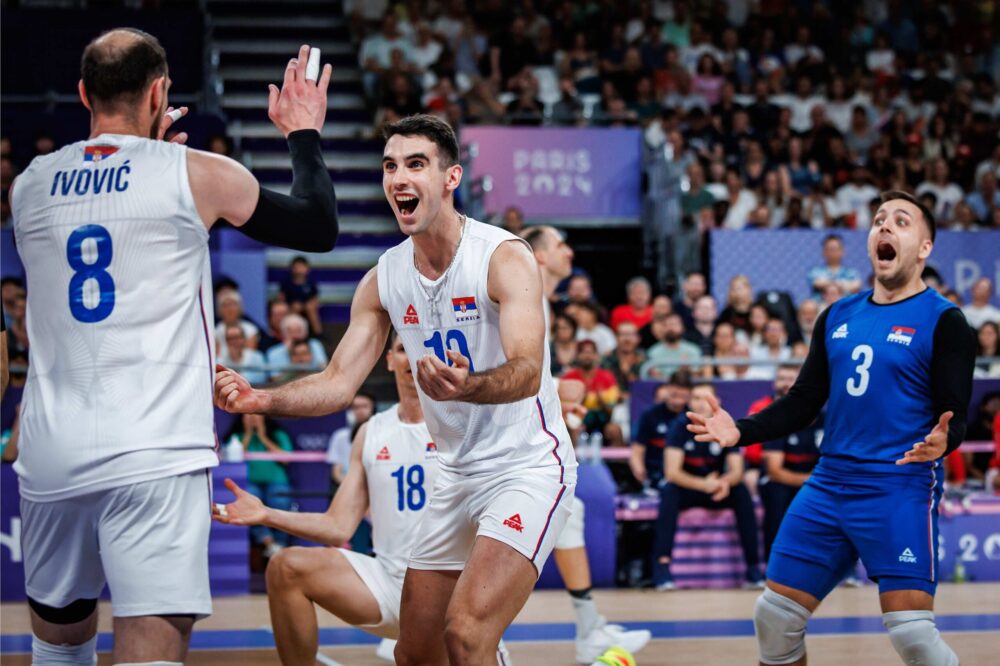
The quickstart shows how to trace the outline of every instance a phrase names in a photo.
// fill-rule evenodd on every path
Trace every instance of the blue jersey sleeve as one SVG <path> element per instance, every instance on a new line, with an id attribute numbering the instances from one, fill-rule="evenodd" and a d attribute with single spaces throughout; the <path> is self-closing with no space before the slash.
<path id="1" fill-rule="evenodd" d="M 667 432 L 666 445 L 667 448 L 674 448 L 683 450 L 685 442 L 692 436 L 687 429 L 689 422 L 688 418 L 684 416 L 679 416 L 673 420 Z"/>

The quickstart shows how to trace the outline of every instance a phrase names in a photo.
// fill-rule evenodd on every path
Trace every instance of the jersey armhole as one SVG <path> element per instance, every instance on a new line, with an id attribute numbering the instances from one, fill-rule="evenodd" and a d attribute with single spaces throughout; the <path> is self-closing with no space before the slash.
<path id="1" fill-rule="evenodd" d="M 181 154 L 179 161 L 180 165 L 180 173 L 178 187 L 181 196 L 178 211 L 179 216 L 186 219 L 191 219 L 201 231 L 203 238 L 207 241 L 209 237 L 209 232 L 197 208 L 191 185 L 188 164 L 190 150 L 186 145 L 168 144 L 169 148 L 175 150 Z"/>
<path id="2" fill-rule="evenodd" d="M 491 241 L 493 245 L 488 252 L 483 265 L 480 282 L 482 291 L 480 296 L 483 301 L 489 304 L 494 313 L 499 313 L 500 305 L 489 296 L 489 272 L 493 257 L 502 244 L 511 241 L 518 241 L 524 245 L 530 252 L 533 252 L 529 243 L 523 239 L 513 235 L 509 238 L 502 238 L 495 241 Z"/>
<path id="3" fill-rule="evenodd" d="M 379 258 L 376 267 L 376 279 L 380 304 L 383 310 L 390 314 L 391 319 L 391 311 L 388 305 L 389 300 L 388 252 L 384 252 Z"/>

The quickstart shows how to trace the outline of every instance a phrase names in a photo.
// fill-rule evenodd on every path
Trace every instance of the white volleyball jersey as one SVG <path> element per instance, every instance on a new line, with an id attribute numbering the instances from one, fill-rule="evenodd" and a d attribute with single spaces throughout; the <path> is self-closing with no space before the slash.
<path id="1" fill-rule="evenodd" d="M 184 473 L 218 464 L 213 413 L 214 347 L 212 291 L 207 232 L 195 206 L 188 179 L 186 147 L 132 136 L 102 135 L 35 159 L 16 181 L 12 197 L 15 236 L 27 279 L 27 325 L 30 342 L 29 370 L 22 403 L 19 454 L 16 465 L 22 496 L 34 501 L 55 501 L 95 491 Z"/>
<path id="2" fill-rule="evenodd" d="M 438 475 L 438 452 L 425 423 L 412 424 L 401 422 L 398 413 L 398 404 L 389 409 L 373 416 L 367 423 L 362 459 L 367 478 L 374 549 L 376 556 L 388 573 L 401 581 L 405 573 L 411 552 L 417 539 L 417 529 Z"/>
<path id="3" fill-rule="evenodd" d="M 421 276 L 414 266 L 414 248 L 411 238 L 384 253 L 378 262 L 377 275 L 380 299 L 404 345 L 415 374 L 417 360 L 429 353 L 448 363 L 445 350 L 458 351 L 469 359 L 473 373 L 498 367 L 507 361 L 501 342 L 499 326 L 499 305 L 490 299 L 487 288 L 489 264 L 495 249 L 509 239 L 524 242 L 504 230 L 468 218 L 452 266 L 435 282 Z M 539 394 L 510 404 L 484 405 L 453 401 L 434 401 L 417 388 L 428 428 L 437 445 L 441 464 L 450 471 L 467 475 L 552 465 L 576 467 L 575 460 L 549 370 L 549 352 L 545 347 Z"/>

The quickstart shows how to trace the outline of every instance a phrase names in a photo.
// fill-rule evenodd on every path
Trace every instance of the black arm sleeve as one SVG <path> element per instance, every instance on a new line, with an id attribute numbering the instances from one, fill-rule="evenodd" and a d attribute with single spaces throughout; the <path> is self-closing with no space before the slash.
<path id="1" fill-rule="evenodd" d="M 308 252 L 327 252 L 335 246 L 338 235 L 338 225 L 335 190 L 322 156 L 319 132 L 315 130 L 299 130 L 288 134 L 288 145 L 292 160 L 293 179 L 290 195 L 284 195 L 261 187 L 260 194 L 255 210 L 240 230 L 246 235 L 264 243 Z"/>
<path id="2" fill-rule="evenodd" d="M 931 389 L 935 420 L 944 412 L 951 410 L 954 414 L 949 424 L 948 442 L 945 456 L 961 446 L 966 430 L 967 414 L 971 393 L 976 351 L 976 339 L 961 310 L 953 308 L 942 313 L 935 328 L 930 372 L 931 376 Z"/>
<path id="3" fill-rule="evenodd" d="M 740 446 L 777 439 L 799 431 L 810 424 L 818 416 L 828 397 L 830 379 L 828 361 L 825 345 L 826 320 L 829 310 L 824 310 L 816 321 L 808 355 L 801 369 L 797 380 L 786 396 L 776 401 L 760 412 L 737 421 L 737 426 L 740 431 Z"/>

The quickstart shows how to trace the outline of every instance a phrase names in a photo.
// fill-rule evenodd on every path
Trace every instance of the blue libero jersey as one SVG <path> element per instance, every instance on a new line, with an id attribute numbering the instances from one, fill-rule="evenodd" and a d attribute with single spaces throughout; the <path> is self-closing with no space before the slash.
<path id="1" fill-rule="evenodd" d="M 895 304 L 881 305 L 871 302 L 871 290 L 843 299 L 830 306 L 825 329 L 830 384 L 821 464 L 884 463 L 882 471 L 903 474 L 923 474 L 938 463 L 894 464 L 916 443 L 922 441 L 936 423 L 932 399 L 931 366 L 935 329 L 942 314 L 955 306 L 929 287 L 924 292 Z"/>

